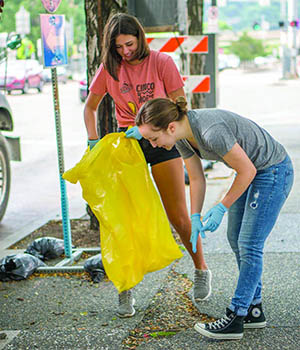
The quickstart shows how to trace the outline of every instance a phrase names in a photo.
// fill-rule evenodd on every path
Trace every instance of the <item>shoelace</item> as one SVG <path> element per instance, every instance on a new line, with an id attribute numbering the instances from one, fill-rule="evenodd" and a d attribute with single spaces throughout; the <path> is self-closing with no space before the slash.
<path id="1" fill-rule="evenodd" d="M 119 304 L 129 304 L 130 300 L 131 294 L 129 291 L 125 291 L 119 294 Z"/>
<path id="2" fill-rule="evenodd" d="M 196 273 L 195 272 L 194 283 L 194 284 L 199 285 L 205 285 L 206 283 L 206 282 L 208 275 L 207 273 L 203 273 L 200 275 Z"/>
<path id="3" fill-rule="evenodd" d="M 231 321 L 232 317 L 232 315 L 228 316 L 224 316 L 223 318 L 217 320 L 217 321 L 210 323 L 207 324 L 208 328 L 211 329 L 216 330 L 220 329 L 224 327 Z"/>

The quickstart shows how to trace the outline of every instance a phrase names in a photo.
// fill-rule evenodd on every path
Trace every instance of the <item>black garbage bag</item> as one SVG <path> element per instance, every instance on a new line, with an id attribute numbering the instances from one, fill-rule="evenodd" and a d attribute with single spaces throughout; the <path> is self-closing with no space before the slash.
<path id="1" fill-rule="evenodd" d="M 87 259 L 84 265 L 84 270 L 88 272 L 90 275 L 93 281 L 94 282 L 98 283 L 102 281 L 106 274 L 103 266 L 101 253 L 98 254 Z"/>
<path id="2" fill-rule="evenodd" d="M 43 237 L 35 240 L 27 246 L 25 253 L 31 254 L 32 255 L 42 260 L 48 260 L 56 258 L 60 256 L 64 253 L 64 240 L 51 237 Z"/>
<path id="3" fill-rule="evenodd" d="M 20 254 L 9 255 L 4 258 L 0 259 L 0 281 L 19 280 L 25 279 L 28 277 L 39 267 L 46 266 L 45 263 L 36 257 L 29 254 L 23 253 L 18 253 Z"/>

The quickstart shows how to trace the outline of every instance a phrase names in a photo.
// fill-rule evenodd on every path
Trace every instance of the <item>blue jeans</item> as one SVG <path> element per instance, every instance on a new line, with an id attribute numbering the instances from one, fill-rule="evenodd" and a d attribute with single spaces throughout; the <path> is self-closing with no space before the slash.
<path id="1" fill-rule="evenodd" d="M 229 243 L 236 256 L 237 263 L 239 268 L 239 276 L 237 285 L 234 296 L 231 302 L 230 309 L 241 316 L 247 315 L 250 304 L 257 304 L 261 302 L 262 298 L 261 294 L 262 286 L 261 278 L 263 267 L 263 253 L 264 243 L 272 230 L 279 215 L 281 209 L 291 190 L 294 177 L 293 165 L 288 155 L 281 163 L 272 166 L 266 169 L 258 171 L 254 179 L 248 188 L 243 194 L 230 208 L 228 212 L 228 222 L 227 235 Z"/>

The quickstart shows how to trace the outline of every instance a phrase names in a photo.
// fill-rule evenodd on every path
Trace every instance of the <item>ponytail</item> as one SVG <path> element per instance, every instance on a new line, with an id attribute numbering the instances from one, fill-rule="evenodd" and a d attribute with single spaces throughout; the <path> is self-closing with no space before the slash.
<path id="1" fill-rule="evenodd" d="M 161 130 L 166 130 L 170 122 L 182 120 L 187 113 L 187 103 L 184 97 L 182 96 L 176 98 L 176 103 L 170 99 L 166 98 L 157 98 L 147 101 L 141 108 L 138 113 L 136 117 L 136 125 L 140 126 L 144 124 L 151 124 L 154 129 Z"/>
<path id="2" fill-rule="evenodd" d="M 179 96 L 178 98 L 177 96 L 175 103 L 178 110 L 179 114 L 187 114 L 187 102 L 184 96 Z"/>

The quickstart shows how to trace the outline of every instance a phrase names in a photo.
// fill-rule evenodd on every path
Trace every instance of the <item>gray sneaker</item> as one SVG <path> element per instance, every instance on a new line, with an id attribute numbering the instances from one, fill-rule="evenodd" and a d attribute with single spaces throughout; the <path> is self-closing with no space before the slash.
<path id="1" fill-rule="evenodd" d="M 117 311 L 117 315 L 122 318 L 131 317 L 135 314 L 135 310 L 133 306 L 135 304 L 135 300 L 132 296 L 132 291 L 130 290 L 126 290 L 119 294 L 119 306 Z"/>
<path id="2" fill-rule="evenodd" d="M 211 294 L 211 284 L 212 274 L 210 270 L 203 270 L 195 269 L 194 280 L 194 291 L 193 289 L 194 294 L 194 298 L 195 302 L 199 302 L 208 299 Z"/>

